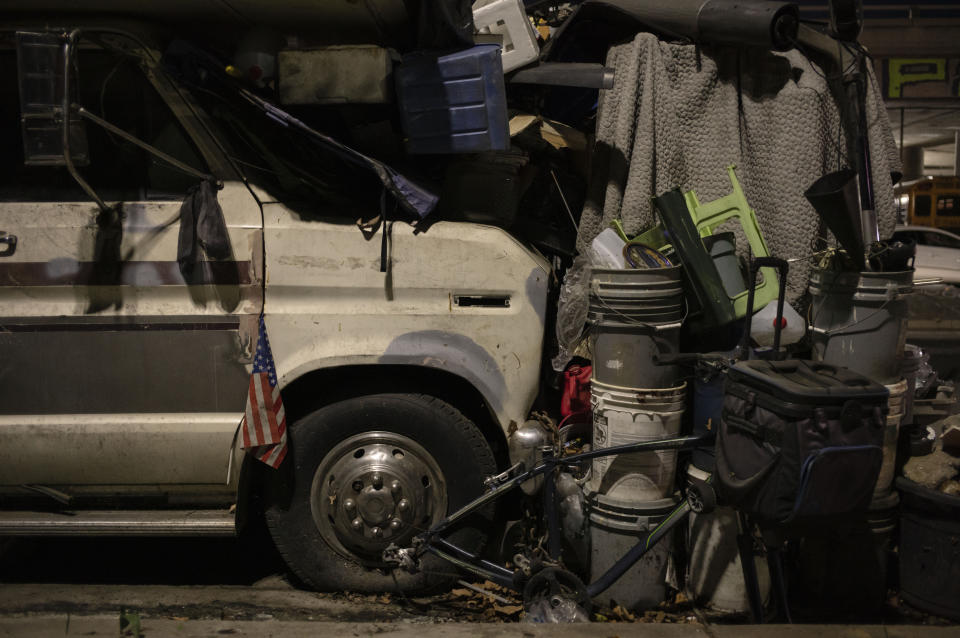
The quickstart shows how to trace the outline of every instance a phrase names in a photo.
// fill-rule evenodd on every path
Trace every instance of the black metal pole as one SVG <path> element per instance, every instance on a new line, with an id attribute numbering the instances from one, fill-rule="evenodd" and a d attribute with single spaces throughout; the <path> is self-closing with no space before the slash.
<path id="1" fill-rule="evenodd" d="M 542 493 L 544 513 L 547 523 L 548 532 L 547 547 L 550 558 L 556 560 L 560 558 L 561 548 L 559 513 L 556 498 L 556 468 L 552 468 L 546 475 Z M 545 460 L 552 457 L 552 452 L 545 456 Z"/>
<path id="2" fill-rule="evenodd" d="M 576 465 L 582 461 L 602 457 L 642 452 L 668 450 L 688 450 L 712 442 L 713 434 L 709 433 L 703 435 L 689 436 L 683 436 L 670 439 L 654 440 L 596 449 L 556 459 L 554 463 L 568 466 Z"/>
<path id="3" fill-rule="evenodd" d="M 900 124 L 899 139 L 900 143 L 899 147 L 901 166 L 904 159 L 904 137 L 905 115 L 905 107 L 900 107 Z"/>
<path id="4" fill-rule="evenodd" d="M 754 623 L 762 625 L 764 621 L 763 612 L 763 602 L 760 591 L 753 551 L 754 543 L 750 523 L 746 515 L 738 511 L 738 528 L 737 543 L 742 570 L 750 608 Z"/>
<path id="5" fill-rule="evenodd" d="M 872 178 L 872 170 L 866 108 L 866 57 L 861 54 L 857 54 L 855 63 L 857 68 L 848 79 L 847 93 L 851 115 L 849 122 L 853 127 L 854 135 L 853 160 L 858 179 L 861 214 L 861 227 L 865 247 L 868 253 L 871 245 L 880 240 L 876 214 L 875 199 Z"/>
<path id="6" fill-rule="evenodd" d="M 767 551 L 767 555 L 773 589 L 777 598 L 777 605 L 780 611 L 788 623 L 792 623 L 792 618 L 790 613 L 788 596 L 787 595 L 786 581 L 784 574 L 780 547 L 771 545 L 766 547 Z"/>
<path id="7" fill-rule="evenodd" d="M 502 494 L 515 488 L 522 483 L 539 475 L 550 472 L 558 465 L 571 466 L 593 458 L 622 454 L 675 449 L 680 450 L 692 449 L 701 445 L 709 444 L 713 438 L 712 432 L 698 436 L 685 436 L 668 439 L 640 442 L 606 448 L 602 448 L 564 457 L 545 456 L 543 461 L 538 466 L 509 479 L 468 503 L 433 526 L 420 536 L 432 537 L 446 530 L 453 524 L 486 504 L 498 499 Z"/>
<path id="8" fill-rule="evenodd" d="M 515 575 L 513 571 L 502 566 L 486 560 L 443 539 L 433 539 L 426 550 L 449 562 L 462 568 L 484 577 L 503 586 L 516 589 Z"/>

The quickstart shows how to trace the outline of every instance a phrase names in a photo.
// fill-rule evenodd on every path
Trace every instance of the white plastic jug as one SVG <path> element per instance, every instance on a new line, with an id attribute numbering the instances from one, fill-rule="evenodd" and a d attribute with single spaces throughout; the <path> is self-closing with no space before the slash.
<path id="1" fill-rule="evenodd" d="M 623 248 L 625 243 L 621 237 L 611 228 L 607 228 L 595 237 L 591 243 L 591 261 L 594 268 L 609 269 L 625 269 L 625 262 L 623 256 Z"/>
<path id="2" fill-rule="evenodd" d="M 751 325 L 751 338 L 760 346 L 772 346 L 774 342 L 775 324 L 777 309 L 777 302 L 775 300 L 770 302 L 763 308 L 753 315 Z M 785 301 L 783 309 L 782 327 L 780 344 L 784 345 L 798 342 L 806 333 L 807 326 L 806 321 Z"/>

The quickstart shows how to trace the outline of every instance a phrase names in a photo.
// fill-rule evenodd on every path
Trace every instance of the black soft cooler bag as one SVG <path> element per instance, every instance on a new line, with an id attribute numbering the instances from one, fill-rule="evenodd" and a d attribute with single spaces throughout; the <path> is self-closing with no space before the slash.
<path id="1" fill-rule="evenodd" d="M 751 360 L 732 365 L 726 381 L 723 411 L 716 446 L 716 478 L 722 499 L 759 520 L 777 524 L 798 522 L 830 516 L 842 516 L 867 510 L 882 461 L 883 427 L 887 410 L 887 388 L 847 369 L 819 362 Z"/>

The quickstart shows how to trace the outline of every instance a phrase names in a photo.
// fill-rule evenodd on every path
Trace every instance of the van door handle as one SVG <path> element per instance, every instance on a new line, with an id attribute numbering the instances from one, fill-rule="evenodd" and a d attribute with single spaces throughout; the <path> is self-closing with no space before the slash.
<path id="1" fill-rule="evenodd" d="M 4 245 L 0 250 L 0 257 L 4 257 L 13 255 L 16 249 L 17 243 L 17 236 L 9 234 L 3 231 L 0 231 L 0 245 Z"/>

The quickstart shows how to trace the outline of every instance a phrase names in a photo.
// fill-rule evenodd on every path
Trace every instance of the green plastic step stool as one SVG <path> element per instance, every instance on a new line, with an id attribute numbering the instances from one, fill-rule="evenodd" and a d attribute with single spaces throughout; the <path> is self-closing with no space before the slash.
<path id="1" fill-rule="evenodd" d="M 712 235 L 719 226 L 731 218 L 737 218 L 746 236 L 754 257 L 769 257 L 770 253 L 761 232 L 755 211 L 749 206 L 735 173 L 736 165 L 729 165 L 727 170 L 732 186 L 732 193 L 708 203 L 700 203 L 693 189 L 684 194 L 688 209 L 701 236 L 706 237 Z M 761 268 L 762 280 L 755 289 L 754 312 L 761 309 L 778 296 L 778 278 L 775 268 Z M 749 289 L 731 298 L 737 318 L 745 317 L 747 309 L 747 298 Z"/>
<path id="2" fill-rule="evenodd" d="M 732 186 L 732 192 L 724 197 L 704 204 L 700 203 L 694 191 L 687 191 L 684 195 L 687 208 L 701 237 L 711 236 L 719 226 L 731 218 L 737 218 L 746 236 L 754 257 L 768 257 L 770 253 L 759 227 L 755 211 L 749 206 L 735 173 L 736 165 L 729 165 L 727 170 Z M 762 279 L 755 289 L 754 311 L 756 312 L 778 297 L 778 278 L 774 268 L 761 268 Z M 642 243 L 662 251 L 671 248 L 661 225 L 656 225 L 631 239 L 626 236 L 618 219 L 612 225 L 627 243 Z M 730 298 L 737 318 L 746 316 L 748 290 Z"/>

